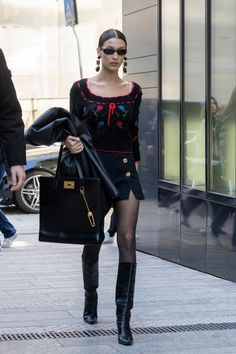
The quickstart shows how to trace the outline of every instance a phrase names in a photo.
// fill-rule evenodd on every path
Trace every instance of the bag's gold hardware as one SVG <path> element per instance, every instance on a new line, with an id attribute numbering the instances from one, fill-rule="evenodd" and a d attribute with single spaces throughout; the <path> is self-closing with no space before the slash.
<path id="1" fill-rule="evenodd" d="M 88 203 L 85 195 L 85 191 L 84 187 L 80 187 L 80 192 L 82 196 L 86 206 L 88 213 L 87 211 L 87 216 L 89 220 L 91 226 L 94 227 L 95 227 L 95 221 L 94 216 L 88 205 Z"/>
<path id="2" fill-rule="evenodd" d="M 87 214 L 89 220 L 92 227 L 95 227 L 95 222 L 93 214 L 90 210 Z"/>
<path id="3" fill-rule="evenodd" d="M 75 189 L 75 182 L 73 181 L 64 181 L 64 189 Z"/>

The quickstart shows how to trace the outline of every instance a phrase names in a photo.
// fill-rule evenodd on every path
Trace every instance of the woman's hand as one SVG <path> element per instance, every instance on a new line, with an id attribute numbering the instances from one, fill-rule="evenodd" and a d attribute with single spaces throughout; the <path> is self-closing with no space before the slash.
<path id="1" fill-rule="evenodd" d="M 82 152 L 84 148 L 84 146 L 82 142 L 79 137 L 77 137 L 69 135 L 65 140 L 65 145 L 69 150 L 71 153 L 72 154 L 77 154 Z"/>

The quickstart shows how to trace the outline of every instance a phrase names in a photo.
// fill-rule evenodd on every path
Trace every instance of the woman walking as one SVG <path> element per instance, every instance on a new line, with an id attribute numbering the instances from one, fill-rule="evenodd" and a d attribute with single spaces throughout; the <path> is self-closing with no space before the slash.
<path id="1" fill-rule="evenodd" d="M 126 72 L 127 60 L 126 56 L 127 50 L 127 42 L 124 34 L 115 29 L 109 29 L 102 33 L 99 39 L 97 51 L 97 75 L 91 78 L 79 80 L 73 84 L 70 94 L 70 108 L 73 119 L 80 119 L 90 131 L 94 146 L 103 164 L 119 192 L 119 197 L 114 201 L 113 206 L 116 219 L 117 231 L 117 241 L 119 253 L 119 261 L 116 288 L 116 309 L 118 332 L 118 340 L 120 344 L 131 345 L 133 340 L 129 324 L 133 305 L 136 267 L 136 253 L 135 234 L 140 200 L 144 198 L 137 171 L 140 158 L 138 135 L 138 118 L 142 92 L 140 87 L 136 83 L 122 80 L 117 72 L 123 63 L 123 71 Z M 100 246 L 85 245 L 82 256 L 82 263 L 85 294 L 85 304 L 83 317 L 85 322 L 92 324 L 97 323 L 97 314 L 98 262 Z M 79 137 L 69 135 L 65 140 L 65 144 L 72 154 L 79 154 L 83 149 L 83 144 Z"/>

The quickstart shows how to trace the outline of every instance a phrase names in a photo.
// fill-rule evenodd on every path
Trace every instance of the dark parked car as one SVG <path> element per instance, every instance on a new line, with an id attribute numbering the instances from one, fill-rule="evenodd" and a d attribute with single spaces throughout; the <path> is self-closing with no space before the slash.
<path id="1" fill-rule="evenodd" d="M 41 146 L 37 147 L 29 145 L 27 145 L 27 165 L 25 166 L 26 178 L 25 182 L 23 186 L 19 191 L 15 192 L 10 192 L 6 177 L 3 178 L 0 185 L 0 205 L 10 205 L 14 204 L 20 208 L 23 212 L 28 213 L 39 213 L 39 176 L 50 176 L 55 174 L 58 153 L 59 149 L 59 145 L 54 145 L 49 147 L 45 146 Z"/>

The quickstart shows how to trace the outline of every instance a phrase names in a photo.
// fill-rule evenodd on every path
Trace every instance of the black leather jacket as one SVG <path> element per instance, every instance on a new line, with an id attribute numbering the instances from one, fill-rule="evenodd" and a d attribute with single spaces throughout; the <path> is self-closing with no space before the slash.
<path id="1" fill-rule="evenodd" d="M 60 170 L 60 174 L 63 176 L 78 176 L 75 160 L 75 157 L 79 162 L 85 177 L 97 177 L 101 179 L 103 202 L 103 215 L 105 216 L 111 206 L 113 200 L 118 197 L 118 192 L 103 165 L 92 143 L 92 139 L 88 130 L 79 119 L 73 119 L 68 111 L 62 108 L 55 107 L 48 110 L 38 117 L 26 131 L 25 136 L 26 143 L 33 145 L 51 145 L 56 142 L 63 142 L 68 135 L 79 136 L 84 145 L 84 149 L 82 153 L 73 156 L 65 147 L 63 154 L 63 158 Z"/>
<path id="2" fill-rule="evenodd" d="M 26 156 L 24 138 L 24 124 L 21 116 L 22 114 L 21 109 L 11 77 L 11 73 L 8 68 L 6 62 L 4 55 L 0 48 L 0 143 L 4 149 L 6 155 L 7 161 L 9 166 L 22 165 L 26 164 Z"/>

